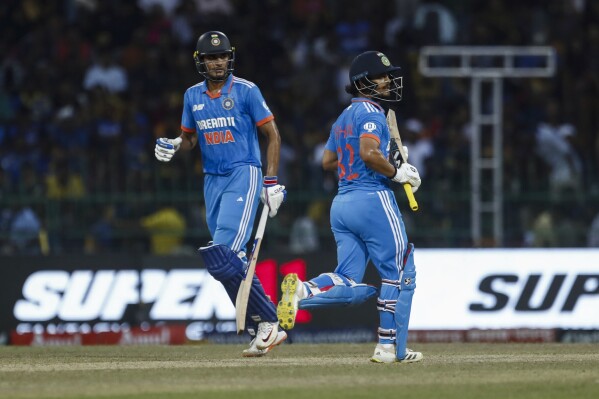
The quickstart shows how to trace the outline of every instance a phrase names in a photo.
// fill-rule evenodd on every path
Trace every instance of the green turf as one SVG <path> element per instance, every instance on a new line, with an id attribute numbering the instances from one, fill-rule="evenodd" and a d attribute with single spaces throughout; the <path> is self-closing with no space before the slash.
<path id="1" fill-rule="evenodd" d="M 424 361 L 417 364 L 375 364 L 368 361 L 375 344 L 342 344 L 320 345 L 286 344 L 273 350 L 267 357 L 249 359 L 240 357 L 241 345 L 207 345 L 181 346 L 118 346 L 32 348 L 26 347 L 0 347 L 0 398 L 157 398 L 284 398 L 392 398 L 540 398 L 599 398 L 599 345 L 585 344 L 417 344 L 412 347 L 424 353 Z"/>

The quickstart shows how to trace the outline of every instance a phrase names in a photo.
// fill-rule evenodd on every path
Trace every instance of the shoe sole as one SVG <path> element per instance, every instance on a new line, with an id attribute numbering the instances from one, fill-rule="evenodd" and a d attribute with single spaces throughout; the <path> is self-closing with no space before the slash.
<path id="1" fill-rule="evenodd" d="M 270 346 L 264 349 L 263 348 L 261 353 L 250 352 L 246 350 L 243 351 L 242 354 L 243 357 L 262 357 L 266 355 L 271 349 L 279 345 L 285 341 L 287 337 L 287 335 L 285 332 L 281 332 L 284 334 L 281 340 L 275 340 L 275 342 Z"/>
<path id="2" fill-rule="evenodd" d="M 414 356 L 413 358 L 405 359 L 400 360 L 396 359 L 393 361 L 387 362 L 380 359 L 378 359 L 374 357 L 370 358 L 370 361 L 374 363 L 414 363 L 419 362 L 423 360 L 423 358 L 422 354 L 418 355 L 413 355 L 409 354 L 410 357 Z"/>
<path id="3" fill-rule="evenodd" d="M 297 274 L 292 273 L 285 276 L 281 285 L 282 294 L 282 298 L 277 307 L 277 317 L 279 321 L 279 325 L 286 330 L 292 329 L 295 324 L 295 320 L 297 312 L 297 304 L 293 302 L 298 286 L 298 281 Z"/>
<path id="4" fill-rule="evenodd" d="M 375 358 L 370 358 L 370 361 L 374 363 L 388 363 Z"/>
<path id="5" fill-rule="evenodd" d="M 419 362 L 423 360 L 423 355 L 421 354 L 419 355 L 409 355 L 405 358 L 401 360 L 399 360 L 399 363 L 412 363 Z M 412 358 L 407 358 L 407 357 L 411 357 Z"/>

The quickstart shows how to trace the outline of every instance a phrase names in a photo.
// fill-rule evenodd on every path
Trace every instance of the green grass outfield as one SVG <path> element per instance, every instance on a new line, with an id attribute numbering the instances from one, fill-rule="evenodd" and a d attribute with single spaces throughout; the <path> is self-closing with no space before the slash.
<path id="1" fill-rule="evenodd" d="M 424 353 L 424 361 L 416 364 L 375 364 L 368 361 L 375 344 L 285 344 L 273 350 L 267 357 L 250 359 L 241 357 L 242 345 L 204 345 L 178 346 L 4 347 L 0 347 L 0 398 L 178 398 L 284 398 L 392 398 L 543 398 L 599 398 L 599 344 L 413 344 L 413 348 Z"/>

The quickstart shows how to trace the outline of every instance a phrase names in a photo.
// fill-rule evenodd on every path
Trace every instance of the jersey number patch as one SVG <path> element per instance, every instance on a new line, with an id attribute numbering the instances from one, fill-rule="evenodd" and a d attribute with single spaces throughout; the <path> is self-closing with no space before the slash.
<path id="1" fill-rule="evenodd" d="M 354 163 L 354 156 L 355 152 L 353 147 L 348 143 L 346 143 L 345 148 L 348 154 L 348 159 L 344 159 L 343 155 L 344 153 L 341 147 L 337 147 L 338 163 L 339 175 L 339 179 L 345 178 L 345 179 L 350 181 L 355 179 L 360 175 L 352 171 L 352 167 Z"/>

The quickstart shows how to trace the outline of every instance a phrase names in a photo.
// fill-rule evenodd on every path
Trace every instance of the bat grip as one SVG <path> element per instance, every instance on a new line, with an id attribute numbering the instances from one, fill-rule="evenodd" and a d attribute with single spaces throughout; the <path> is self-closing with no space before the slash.
<path id="1" fill-rule="evenodd" d="M 410 209 L 411 207 L 412 211 L 417 211 L 419 207 L 412 190 L 412 186 L 408 183 L 404 183 L 403 186 L 409 201 Z"/>

